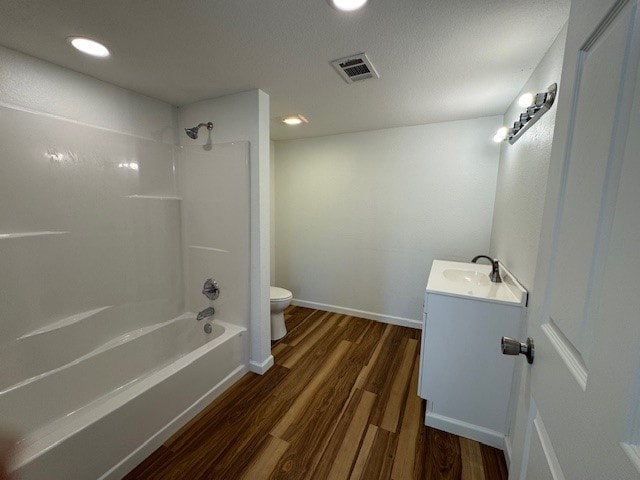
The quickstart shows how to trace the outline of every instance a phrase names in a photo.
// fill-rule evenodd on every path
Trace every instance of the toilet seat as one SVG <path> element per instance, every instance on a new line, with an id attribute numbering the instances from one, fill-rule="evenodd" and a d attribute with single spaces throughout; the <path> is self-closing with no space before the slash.
<path id="1" fill-rule="evenodd" d="M 277 301 L 288 300 L 293 297 L 292 292 L 289 291 L 283 288 L 277 287 L 270 287 L 270 301 Z"/>

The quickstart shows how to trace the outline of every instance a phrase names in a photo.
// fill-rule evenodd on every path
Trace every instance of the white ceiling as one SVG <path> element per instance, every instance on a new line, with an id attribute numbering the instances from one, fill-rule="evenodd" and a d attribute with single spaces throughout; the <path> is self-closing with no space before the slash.
<path id="1" fill-rule="evenodd" d="M 0 44 L 178 106 L 258 87 L 271 95 L 271 138 L 278 140 L 428 123 L 503 114 L 568 18 L 570 0 L 370 0 L 361 12 L 338 13 L 322 0 L 0 0 Z M 365 51 L 380 74 L 380 78 L 349 85 L 341 79 L 329 63 L 333 59 Z M 83 35 L 102 41 L 113 53 L 107 60 L 83 56 L 69 47 L 65 39 L 71 35 Z M 276 118 L 297 112 L 309 118 L 307 126 L 287 127 Z"/>

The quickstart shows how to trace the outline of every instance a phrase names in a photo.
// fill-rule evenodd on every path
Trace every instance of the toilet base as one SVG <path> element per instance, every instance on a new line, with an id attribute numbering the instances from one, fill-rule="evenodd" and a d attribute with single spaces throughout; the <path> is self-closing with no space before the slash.
<path id="1" fill-rule="evenodd" d="M 284 312 L 271 314 L 271 340 L 273 341 L 278 340 L 282 338 L 286 335 L 287 331 L 285 324 L 284 317 Z"/>

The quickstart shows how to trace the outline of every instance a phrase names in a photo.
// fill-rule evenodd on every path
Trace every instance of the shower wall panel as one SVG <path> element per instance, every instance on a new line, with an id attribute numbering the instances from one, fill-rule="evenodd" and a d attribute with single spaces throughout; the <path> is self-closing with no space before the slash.
<path id="1" fill-rule="evenodd" d="M 75 322 L 94 311 L 117 308 L 119 321 L 113 323 L 113 337 L 136 326 L 171 318 L 183 311 L 180 215 L 180 199 L 176 196 L 172 145 L 74 122 L 49 115 L 33 113 L 2 106 L 0 110 L 0 145 L 0 296 L 0 347 L 26 334 Z"/>
<path id="2" fill-rule="evenodd" d="M 182 199 L 182 213 L 185 268 L 185 297 L 188 311 L 197 312 L 211 305 L 216 309 L 216 318 L 245 328 L 249 328 L 250 294 L 249 272 L 250 266 L 250 226 L 249 145 L 247 141 L 221 144 L 176 147 L 176 168 L 179 194 Z M 218 281 L 221 291 L 219 298 L 211 303 L 201 292 L 203 284 L 208 277 Z"/>

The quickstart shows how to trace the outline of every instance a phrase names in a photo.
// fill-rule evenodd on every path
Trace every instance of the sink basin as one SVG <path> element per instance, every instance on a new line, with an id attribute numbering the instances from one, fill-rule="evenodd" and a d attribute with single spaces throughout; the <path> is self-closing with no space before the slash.
<path id="1" fill-rule="evenodd" d="M 527 299 L 527 292 L 504 266 L 500 264 L 502 283 L 494 283 L 490 281 L 491 265 L 441 260 L 434 260 L 431 269 L 427 283 L 426 292 L 442 294 L 499 303 L 526 305 Z"/>
<path id="2" fill-rule="evenodd" d="M 484 273 L 471 270 L 453 269 L 447 269 L 443 271 L 443 276 L 449 280 L 455 282 L 478 286 L 486 286 L 491 284 L 489 277 Z"/>

